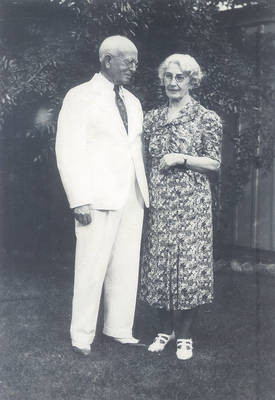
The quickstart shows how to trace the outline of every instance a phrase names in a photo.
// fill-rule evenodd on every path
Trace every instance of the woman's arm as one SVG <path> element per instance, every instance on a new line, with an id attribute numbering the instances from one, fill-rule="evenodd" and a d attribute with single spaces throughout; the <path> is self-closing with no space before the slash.
<path id="1" fill-rule="evenodd" d="M 203 173 L 211 171 L 217 171 L 220 166 L 220 162 L 216 160 L 212 159 L 208 157 L 200 157 L 187 155 L 179 153 L 171 153 L 164 155 L 160 161 L 160 168 L 165 169 L 176 166 L 183 166 L 189 169 L 199 172 Z"/>
<path id="2" fill-rule="evenodd" d="M 203 116 L 199 126 L 202 132 L 201 135 L 202 147 L 197 157 L 185 154 L 177 153 L 166 154 L 161 160 L 160 163 L 161 168 L 167 168 L 181 165 L 189 169 L 203 173 L 212 171 L 216 171 L 220 168 L 221 150 L 222 125 L 220 119 L 216 113 L 208 110 Z"/>

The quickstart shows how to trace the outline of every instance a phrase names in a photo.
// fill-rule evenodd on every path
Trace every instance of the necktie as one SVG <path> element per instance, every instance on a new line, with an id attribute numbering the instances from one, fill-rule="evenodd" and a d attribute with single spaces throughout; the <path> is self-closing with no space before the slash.
<path id="1" fill-rule="evenodd" d="M 123 122 L 127 133 L 128 135 L 128 120 L 126 108 L 124 103 L 120 95 L 119 94 L 119 85 L 114 85 L 115 97 L 116 104 L 117 106 Z"/>

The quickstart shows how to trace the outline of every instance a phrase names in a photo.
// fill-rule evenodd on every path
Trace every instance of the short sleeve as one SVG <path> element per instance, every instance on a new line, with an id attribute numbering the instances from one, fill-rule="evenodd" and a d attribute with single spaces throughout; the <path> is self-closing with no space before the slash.
<path id="1" fill-rule="evenodd" d="M 222 133 L 222 125 L 220 117 L 216 113 L 212 111 L 207 111 L 202 118 L 202 152 L 201 150 L 202 156 L 208 157 L 214 160 L 221 162 L 221 155 Z"/>

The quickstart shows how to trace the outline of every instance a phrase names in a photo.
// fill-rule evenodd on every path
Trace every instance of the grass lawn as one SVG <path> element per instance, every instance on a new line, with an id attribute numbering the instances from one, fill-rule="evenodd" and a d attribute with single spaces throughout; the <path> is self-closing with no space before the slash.
<path id="1" fill-rule="evenodd" d="M 166 400 L 275 400 L 275 279 L 267 275 L 245 274 L 223 271 L 216 273 L 216 298 L 213 305 L 201 307 L 194 334 L 194 358 L 188 361 L 177 361 L 175 354 L 175 343 L 170 343 L 161 355 L 153 355 L 147 351 L 146 347 L 130 348 L 104 340 L 100 333 L 102 322 L 100 317 L 97 337 L 90 358 L 82 358 L 71 351 L 68 329 L 70 321 L 73 274 L 72 261 L 66 264 L 38 262 L 21 260 L 17 255 L 16 259 L 4 259 L 1 264 L 0 299 L 0 400 Z M 155 333 L 156 317 L 154 312 L 142 304 L 137 304 L 135 334 L 148 344 Z"/>

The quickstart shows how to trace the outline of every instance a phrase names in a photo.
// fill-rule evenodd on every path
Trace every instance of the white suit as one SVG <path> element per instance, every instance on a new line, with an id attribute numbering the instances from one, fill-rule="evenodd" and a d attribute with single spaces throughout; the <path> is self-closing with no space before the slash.
<path id="1" fill-rule="evenodd" d="M 120 89 L 126 107 L 128 119 L 128 135 L 115 102 L 114 85 L 99 72 L 88 82 L 71 89 L 65 97 L 58 121 L 56 144 L 57 163 L 71 209 L 80 205 L 92 204 L 92 223 L 84 226 L 76 222 L 76 247 L 75 276 L 71 333 L 73 345 L 82 346 L 92 343 L 95 333 L 99 304 L 103 282 L 104 284 L 104 334 L 116 337 L 131 337 L 134 317 L 138 274 L 140 244 L 143 218 L 143 204 L 148 207 L 149 197 L 142 155 L 142 130 L 143 114 L 139 100 L 125 88 Z"/>

